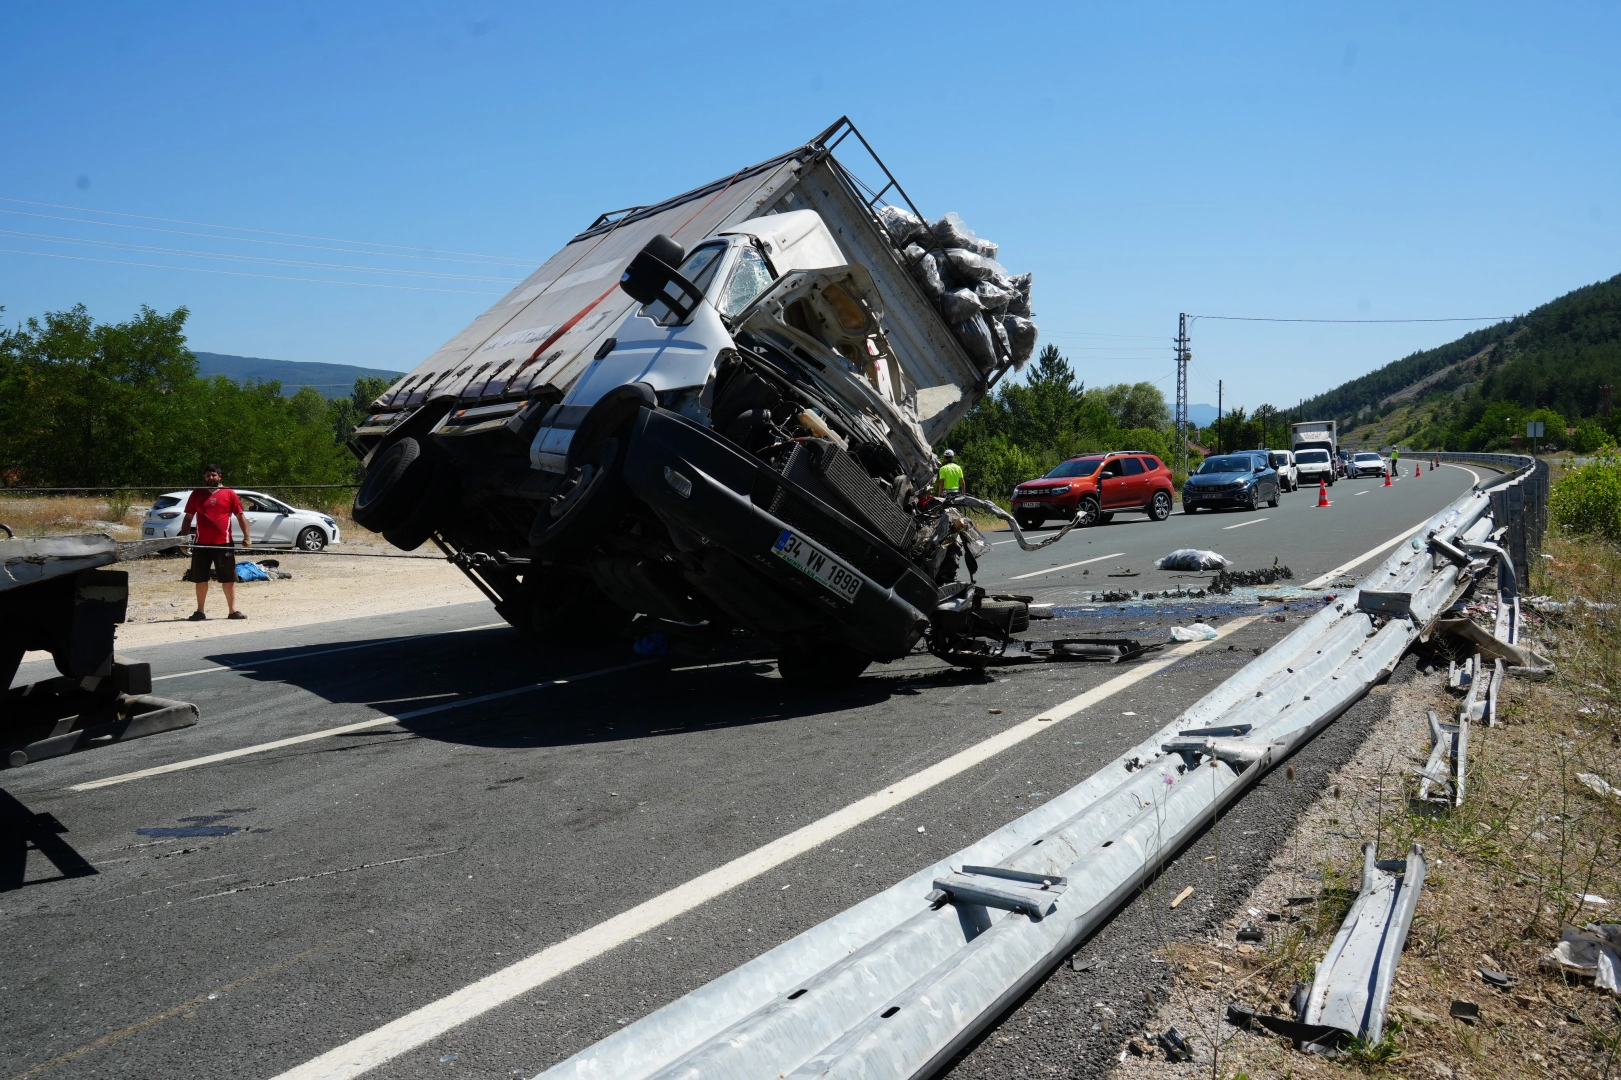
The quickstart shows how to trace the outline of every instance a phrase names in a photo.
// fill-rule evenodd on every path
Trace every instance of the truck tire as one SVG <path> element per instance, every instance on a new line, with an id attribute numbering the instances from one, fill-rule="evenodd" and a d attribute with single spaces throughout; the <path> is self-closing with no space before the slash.
<path id="1" fill-rule="evenodd" d="M 834 643 L 819 643 L 812 647 L 785 648 L 778 657 L 778 671 L 782 679 L 797 690 L 814 692 L 842 689 L 855 682 L 871 663 L 871 658 L 847 646 Z"/>
<path id="2" fill-rule="evenodd" d="M 538 511 L 530 536 L 531 548 L 549 555 L 556 555 L 591 547 L 625 510 L 629 497 L 623 478 L 623 468 L 628 449 L 628 430 L 601 438 L 577 456 L 571 454 L 571 465 L 558 492 Z"/>
<path id="3" fill-rule="evenodd" d="M 418 499 L 431 478 L 432 462 L 422 454 L 421 447 L 415 438 L 405 437 L 391 446 L 368 468 L 365 480 L 354 499 L 352 515 L 356 523 L 373 532 L 384 532 L 402 523 L 416 507 Z"/>

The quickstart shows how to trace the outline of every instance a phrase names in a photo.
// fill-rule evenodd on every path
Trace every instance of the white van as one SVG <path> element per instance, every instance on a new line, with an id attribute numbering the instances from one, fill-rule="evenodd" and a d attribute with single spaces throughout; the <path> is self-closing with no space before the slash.
<path id="1" fill-rule="evenodd" d="M 1325 482 L 1329 485 L 1334 485 L 1336 478 L 1336 470 L 1329 451 L 1326 447 L 1302 449 L 1294 452 L 1294 457 L 1298 483 L 1315 484 Z"/>
<path id="2" fill-rule="evenodd" d="M 1289 491 L 1299 489 L 1299 480 L 1295 456 L 1291 451 L 1281 450 L 1271 450 L 1269 454 L 1269 461 L 1273 469 L 1278 473 L 1280 490 Z"/>

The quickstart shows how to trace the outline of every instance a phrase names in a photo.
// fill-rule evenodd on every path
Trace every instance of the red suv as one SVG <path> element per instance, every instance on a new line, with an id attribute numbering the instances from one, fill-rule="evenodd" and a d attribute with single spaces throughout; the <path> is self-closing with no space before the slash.
<path id="1" fill-rule="evenodd" d="M 1174 487 L 1170 470 L 1155 456 L 1141 452 L 1128 451 L 1078 456 L 1061 463 L 1044 477 L 1020 483 L 1013 493 L 1012 510 L 1022 529 L 1035 528 L 1052 517 L 1070 518 L 1080 516 L 1080 527 L 1108 522 L 1118 512 L 1143 512 L 1156 521 L 1166 520 L 1172 512 Z"/>

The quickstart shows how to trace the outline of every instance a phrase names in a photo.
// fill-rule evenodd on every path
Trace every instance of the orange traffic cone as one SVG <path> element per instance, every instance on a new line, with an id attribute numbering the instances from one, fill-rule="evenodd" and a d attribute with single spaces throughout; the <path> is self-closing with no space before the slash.
<path id="1" fill-rule="evenodd" d="M 1316 505 L 1320 508 L 1323 507 L 1329 507 L 1331 504 L 1327 496 L 1326 481 L 1320 480 L 1319 498 Z"/>
<path id="2" fill-rule="evenodd" d="M 1387 470 L 1384 475 L 1384 480 L 1383 487 L 1392 487 L 1390 472 Z"/>
<path id="3" fill-rule="evenodd" d="M 1414 471 L 1415 478 L 1422 476 L 1422 470 L 1420 461 L 1415 460 L 1415 473 Z"/>

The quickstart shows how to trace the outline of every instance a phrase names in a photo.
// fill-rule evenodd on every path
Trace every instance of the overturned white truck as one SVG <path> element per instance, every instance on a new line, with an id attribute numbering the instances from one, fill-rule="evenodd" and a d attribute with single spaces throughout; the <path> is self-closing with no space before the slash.
<path id="1" fill-rule="evenodd" d="M 464 569 L 510 623 L 551 641 L 623 632 L 639 615 L 646 628 L 699 644 L 751 633 L 775 645 L 784 678 L 827 685 L 906 654 L 923 640 L 953 663 L 981 664 L 1028 624 L 1027 597 L 993 597 L 971 582 L 984 542 L 952 497 L 930 497 L 938 463 L 931 447 L 1005 374 L 1028 359 L 1037 337 L 1029 306 L 1030 276 L 1010 277 L 995 260 L 996 249 L 949 215 L 927 224 L 851 124 L 844 119 L 803 147 L 659 204 L 604 214 L 514 290 L 381 396 L 351 442 L 368 471 L 354 504 L 355 520 L 408 551 L 432 539 Z M 833 155 L 850 135 L 885 183 L 875 190 Z"/>

